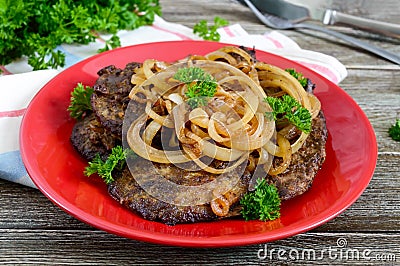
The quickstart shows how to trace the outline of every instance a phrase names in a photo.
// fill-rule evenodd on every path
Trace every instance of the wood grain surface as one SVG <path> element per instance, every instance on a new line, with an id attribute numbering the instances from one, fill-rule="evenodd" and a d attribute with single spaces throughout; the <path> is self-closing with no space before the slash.
<path id="1" fill-rule="evenodd" d="M 377 137 L 379 153 L 375 173 L 367 189 L 352 206 L 339 216 L 314 230 L 272 243 L 229 248 L 205 249 L 183 248 L 157 245 L 121 238 L 93 228 L 73 218 L 54 205 L 39 190 L 0 180 L 0 264 L 69 265 L 104 265 L 183 264 L 191 265 L 195 264 L 248 265 L 254 264 L 277 265 L 289 264 L 294 265 L 400 265 L 400 143 L 389 139 L 388 129 L 395 119 L 400 117 L 400 67 L 321 33 L 309 31 L 294 31 L 288 30 L 280 32 L 294 39 L 302 48 L 316 51 L 331 55 L 339 59 L 348 69 L 348 76 L 340 85 L 359 105 L 366 114 L 374 128 Z M 211 20 L 216 16 L 223 17 L 232 23 L 239 23 L 250 33 L 263 33 L 271 30 L 260 23 L 247 8 L 235 1 L 225 0 L 161 0 L 164 19 L 191 27 L 201 19 Z M 342 11 L 352 14 L 399 24 L 400 5 L 397 0 L 376 1 L 372 0 L 359 0 L 355 1 L 335 0 L 333 6 Z M 365 41 L 400 54 L 400 40 L 389 39 L 334 25 L 333 29 L 350 34 Z M 339 241 L 347 241 L 347 247 L 359 252 L 360 257 L 356 258 L 354 254 L 333 258 L 321 253 L 331 248 L 338 247 Z M 314 259 L 288 258 L 288 253 L 292 250 L 308 253 L 312 249 L 316 253 Z M 283 250 L 281 255 L 286 254 L 287 261 L 278 257 L 278 252 L 274 252 L 272 257 L 263 257 L 265 250 Z M 368 257 L 361 257 L 361 252 L 368 253 Z"/>

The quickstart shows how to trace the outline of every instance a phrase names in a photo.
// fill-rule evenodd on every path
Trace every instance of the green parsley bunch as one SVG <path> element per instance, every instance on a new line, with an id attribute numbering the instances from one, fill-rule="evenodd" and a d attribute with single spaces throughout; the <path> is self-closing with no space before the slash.
<path id="1" fill-rule="evenodd" d="M 304 77 L 302 73 L 298 72 L 294 69 L 292 68 L 288 68 L 290 69 L 285 69 L 286 73 L 287 72 L 299 81 L 299 82 L 302 86 L 303 87 L 305 88 L 307 86 L 308 80 L 308 79 Z"/>
<path id="2" fill-rule="evenodd" d="M 239 201 L 242 206 L 241 215 L 247 220 L 256 220 L 258 219 L 262 221 L 274 220 L 280 217 L 280 208 L 281 202 L 277 188 L 273 185 L 268 183 L 265 179 L 258 179 L 256 185 L 255 190 L 244 195 L 244 197 Z"/>
<path id="3" fill-rule="evenodd" d="M 94 90 L 93 88 L 89 86 L 85 86 L 81 83 L 78 83 L 77 85 L 71 93 L 70 104 L 67 110 L 70 112 L 70 117 L 80 120 L 89 112 L 92 110 L 91 101 L 91 95 L 93 94 Z"/>
<path id="4" fill-rule="evenodd" d="M 34 70 L 41 69 L 63 67 L 65 63 L 65 55 L 60 51 L 53 50 L 59 45 L 64 43 L 69 44 L 75 43 L 82 44 L 87 44 L 94 41 L 99 33 L 109 33 L 113 35 L 100 52 L 120 46 L 120 42 L 116 32 L 122 29 L 131 30 L 152 23 L 156 14 L 161 15 L 161 9 L 158 0 L 124 0 L 102 1 L 80 0 L 0 0 L 0 65 L 5 65 L 10 63 L 14 60 L 24 56 L 28 57 L 28 62 Z"/>
<path id="5" fill-rule="evenodd" d="M 388 131 L 391 138 L 396 141 L 400 141 L 400 119 L 396 119 L 396 122 L 392 125 L 391 126 Z"/>
<path id="6" fill-rule="evenodd" d="M 181 68 L 174 74 L 174 79 L 181 81 L 181 82 L 186 83 L 187 87 L 186 95 L 188 98 L 187 102 L 190 107 L 194 109 L 194 108 L 207 105 L 210 98 L 213 97 L 217 90 L 217 82 L 211 74 L 207 73 L 202 69 L 198 67 L 184 67 L 186 68 Z"/>
<path id="7" fill-rule="evenodd" d="M 193 33 L 196 34 L 205 40 L 215 41 L 219 41 L 221 37 L 217 30 L 221 27 L 229 25 L 228 21 L 220 17 L 216 16 L 214 19 L 214 24 L 210 26 L 206 20 L 201 20 L 193 26 Z"/>
<path id="8" fill-rule="evenodd" d="M 268 103 L 272 109 L 272 113 L 266 113 L 266 116 L 269 117 L 272 115 L 273 120 L 277 121 L 281 121 L 286 120 L 296 126 L 300 130 L 306 133 L 310 133 L 312 125 L 312 117 L 310 113 L 306 108 L 302 107 L 300 103 L 296 99 L 289 95 L 284 95 L 280 98 L 270 97 L 265 98 L 265 102 L 269 102 Z"/>
<path id="9" fill-rule="evenodd" d="M 96 173 L 101 177 L 106 184 L 108 184 L 114 181 L 112 174 L 115 168 L 116 169 L 121 171 L 126 163 L 125 158 L 126 160 L 126 153 L 121 146 L 116 146 L 112 149 L 111 153 L 105 161 L 102 160 L 99 154 L 96 154 L 96 156 L 89 164 L 85 169 L 84 173 L 86 176 L 90 176 Z"/>

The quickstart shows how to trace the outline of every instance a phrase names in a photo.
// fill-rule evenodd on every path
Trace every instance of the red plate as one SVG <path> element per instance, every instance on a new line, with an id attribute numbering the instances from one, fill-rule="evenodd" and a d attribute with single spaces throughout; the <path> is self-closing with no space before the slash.
<path id="1" fill-rule="evenodd" d="M 171 245 L 201 247 L 211 247 L 232 246 L 261 243 L 284 238 L 315 228 L 340 214 L 358 198 L 367 186 L 375 169 L 377 157 L 377 147 L 375 134 L 367 118 L 356 102 L 337 86 L 306 67 L 276 55 L 258 51 L 256 56 L 259 60 L 285 68 L 295 68 L 318 85 L 315 92 L 322 103 L 322 109 L 325 114 L 329 136 L 326 149 L 327 153 L 326 161 L 316 177 L 311 189 L 301 196 L 282 203 L 281 218 L 272 222 L 251 221 L 247 222 L 241 219 L 233 219 L 214 222 L 169 226 L 156 222 L 148 221 L 122 207 L 108 195 L 105 184 L 98 180 L 83 176 L 83 170 L 87 164 L 74 150 L 69 141 L 69 137 L 75 121 L 69 117 L 67 110 L 71 92 L 78 82 L 88 85 L 93 85 L 97 77 L 96 72 L 105 66 L 112 64 L 122 68 L 130 61 L 141 61 L 151 58 L 168 61 L 173 61 L 191 54 L 204 54 L 226 45 L 221 43 L 197 41 L 180 41 L 145 44 L 122 48 L 103 53 L 85 60 L 67 69 L 48 82 L 34 98 L 30 104 L 22 122 L 20 138 L 22 158 L 29 174 L 39 189 L 51 200 L 71 215 L 95 227 L 121 236 L 138 240 Z"/>

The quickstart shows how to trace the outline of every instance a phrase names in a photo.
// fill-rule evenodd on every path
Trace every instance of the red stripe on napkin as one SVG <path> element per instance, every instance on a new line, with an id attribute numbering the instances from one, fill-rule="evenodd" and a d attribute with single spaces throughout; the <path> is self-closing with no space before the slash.
<path id="1" fill-rule="evenodd" d="M 160 27 L 155 25 L 152 25 L 152 27 L 158 30 L 166 32 L 173 34 L 178 37 L 182 39 L 183 40 L 192 40 L 192 39 L 183 34 L 176 32 L 166 29 Z"/>
<path id="2" fill-rule="evenodd" d="M 328 68 L 327 67 L 312 63 L 299 61 L 300 60 L 295 60 L 296 62 L 301 64 L 312 69 L 321 73 L 322 73 L 329 78 L 329 80 L 335 83 L 338 83 L 339 81 L 337 76 Z"/>
<path id="3" fill-rule="evenodd" d="M 235 34 L 232 32 L 230 27 L 223 27 L 223 29 L 227 34 L 229 37 L 235 37 Z"/>
<path id="4" fill-rule="evenodd" d="M 264 37 L 273 43 L 276 47 L 277 48 L 283 48 L 283 45 L 280 43 L 281 42 L 267 35 L 263 35 Z"/>
<path id="5" fill-rule="evenodd" d="M 26 108 L 18 110 L 6 111 L 0 112 L 0 118 L 7 117 L 16 117 L 21 116 L 25 113 L 26 109 Z"/>
<path id="6" fill-rule="evenodd" d="M 10 75 L 13 74 L 4 67 L 4 66 L 0 66 L 1 71 L 3 75 Z"/>

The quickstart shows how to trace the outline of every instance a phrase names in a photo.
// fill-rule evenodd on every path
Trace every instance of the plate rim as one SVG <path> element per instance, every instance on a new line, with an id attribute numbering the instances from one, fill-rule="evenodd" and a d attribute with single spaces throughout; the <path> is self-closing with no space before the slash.
<path id="1" fill-rule="evenodd" d="M 120 236 L 132 239 L 158 244 L 189 247 L 218 247 L 241 246 L 273 241 L 285 238 L 311 230 L 333 219 L 342 213 L 358 199 L 368 186 L 373 176 L 376 166 L 378 155 L 378 151 L 377 142 L 374 130 L 367 116 L 354 99 L 345 91 L 340 87 L 306 66 L 281 56 L 269 52 L 255 49 L 257 52 L 262 53 L 267 56 L 272 56 L 312 72 L 320 79 L 328 84 L 330 89 L 334 89 L 352 103 L 352 107 L 362 116 L 363 121 L 370 136 L 374 136 L 372 146 L 371 152 L 373 164 L 369 164 L 368 173 L 368 177 L 364 185 L 356 190 L 349 199 L 342 203 L 340 208 L 335 204 L 309 219 L 307 225 L 296 227 L 297 222 L 272 231 L 268 232 L 269 236 L 264 233 L 248 235 L 241 235 L 239 241 L 236 235 L 222 238 L 216 237 L 204 237 L 198 238 L 175 235 L 167 235 L 154 232 L 141 231 L 136 228 L 130 228 L 128 233 L 124 231 L 124 227 L 111 222 L 100 219 L 80 209 L 65 199 L 42 179 L 36 177 L 33 173 L 34 171 L 25 152 L 25 141 L 23 138 L 26 128 L 26 115 L 35 103 L 36 98 L 40 96 L 43 92 L 48 87 L 67 71 L 74 68 L 79 68 L 87 63 L 96 59 L 112 53 L 123 53 L 123 51 L 133 49 L 138 46 L 155 46 L 162 45 L 166 43 L 175 43 L 178 45 L 184 43 L 203 43 L 216 44 L 216 46 L 226 46 L 234 44 L 195 40 L 188 40 L 186 41 L 169 41 L 146 43 L 122 47 L 89 57 L 65 69 L 59 73 L 44 85 L 36 94 L 32 99 L 28 106 L 21 122 L 21 128 L 19 136 L 20 140 L 20 148 L 22 160 L 29 175 L 34 183 L 44 195 L 65 212 L 83 222 L 101 230 Z"/>

